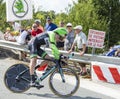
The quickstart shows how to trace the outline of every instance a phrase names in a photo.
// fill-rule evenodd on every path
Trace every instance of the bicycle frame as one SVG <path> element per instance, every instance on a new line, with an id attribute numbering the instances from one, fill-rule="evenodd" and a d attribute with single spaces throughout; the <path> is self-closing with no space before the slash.
<path id="1" fill-rule="evenodd" d="M 60 60 L 59 63 L 57 61 L 56 65 L 55 65 L 43 75 L 35 81 L 38 82 L 43 81 L 46 77 L 57 69 L 58 69 L 61 76 L 63 82 L 65 82 L 65 79 L 63 74 L 62 67 L 60 63 Z M 46 60 L 51 61 L 53 60 L 47 59 L 43 59 Z M 41 59 L 40 57 L 39 59 Z M 37 70 L 37 67 L 36 68 Z"/>
<path id="2" fill-rule="evenodd" d="M 62 68 L 60 64 L 61 63 L 56 63 L 56 65 L 52 66 L 52 68 L 46 72 L 45 72 L 44 76 L 43 74 L 40 78 L 37 78 L 36 82 L 40 82 L 44 80 L 46 77 L 57 69 L 58 69 L 59 72 L 61 76 L 63 82 L 65 82 L 64 76 L 63 73 Z M 18 75 L 16 78 L 16 80 L 19 80 L 21 78 L 29 82 L 30 82 L 30 81 L 22 77 L 22 76 L 25 72 L 29 71 L 29 67 L 28 69 L 26 69 L 19 74 Z M 36 65 L 35 70 L 40 67 L 38 65 L 37 67 Z"/>
<path id="3" fill-rule="evenodd" d="M 55 65 L 43 75 L 35 81 L 38 82 L 43 81 L 46 77 L 57 69 L 58 69 L 61 76 L 63 82 L 65 82 L 64 76 L 63 73 L 62 68 L 60 64 L 57 64 Z"/>
<path id="4" fill-rule="evenodd" d="M 56 66 L 53 66 L 51 69 L 46 72 L 46 73 L 36 80 L 38 82 L 43 81 L 49 74 L 53 72 L 57 69 Z"/>

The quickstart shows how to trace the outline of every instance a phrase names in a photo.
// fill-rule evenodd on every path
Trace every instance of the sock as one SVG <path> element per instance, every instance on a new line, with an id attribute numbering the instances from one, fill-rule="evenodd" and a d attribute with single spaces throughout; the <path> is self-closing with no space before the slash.
<path id="1" fill-rule="evenodd" d="M 31 77 L 31 81 L 34 82 L 35 82 L 36 78 L 35 79 L 35 75 L 30 75 Z"/>

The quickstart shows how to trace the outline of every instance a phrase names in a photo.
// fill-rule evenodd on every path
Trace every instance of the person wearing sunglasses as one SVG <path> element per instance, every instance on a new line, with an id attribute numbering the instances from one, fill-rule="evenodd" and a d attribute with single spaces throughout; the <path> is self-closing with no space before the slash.
<path id="1" fill-rule="evenodd" d="M 75 36 L 73 28 L 72 23 L 67 23 L 66 28 L 68 32 L 65 40 L 64 46 L 64 50 L 68 50 L 66 51 L 70 50 L 71 47 L 73 43 Z M 73 49 L 74 51 L 74 48 Z"/>
<path id="2" fill-rule="evenodd" d="M 38 25 L 34 23 L 32 26 L 32 32 L 31 33 L 32 37 L 34 37 L 38 35 L 39 34 L 43 33 L 43 31 L 37 26 Z"/>

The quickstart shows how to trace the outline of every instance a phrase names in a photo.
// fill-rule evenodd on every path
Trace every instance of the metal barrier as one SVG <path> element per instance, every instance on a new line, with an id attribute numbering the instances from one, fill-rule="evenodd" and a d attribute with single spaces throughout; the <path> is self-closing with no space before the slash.
<path id="1" fill-rule="evenodd" d="M 106 63 L 118 65 L 120 65 L 120 58 L 115 57 L 101 56 L 97 55 L 85 54 L 84 56 L 80 56 L 79 53 L 75 52 L 74 53 L 74 57 L 70 58 L 71 61 L 80 62 L 86 63 L 87 64 L 91 64 L 92 61 L 96 61 Z M 0 40 L 0 47 L 8 48 L 13 49 L 20 51 L 23 51 L 29 53 L 29 50 L 27 49 L 27 45 L 21 45 L 15 42 L 6 41 L 4 40 Z M 46 52 L 50 55 L 53 55 L 51 53 L 51 49 L 47 48 L 45 48 Z M 65 55 L 68 55 L 68 52 L 66 51 L 60 50 L 61 53 Z M 43 48 L 44 50 L 44 47 Z"/>

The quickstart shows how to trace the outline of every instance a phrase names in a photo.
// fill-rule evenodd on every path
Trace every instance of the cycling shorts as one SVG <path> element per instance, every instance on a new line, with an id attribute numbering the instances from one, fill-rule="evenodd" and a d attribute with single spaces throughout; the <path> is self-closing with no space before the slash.
<path id="1" fill-rule="evenodd" d="M 36 38 L 32 40 L 28 45 L 28 47 L 30 51 L 30 58 L 33 58 L 39 56 L 42 58 L 44 58 L 47 54 L 44 50 L 40 48 L 41 46 L 40 42 L 39 44 L 40 40 L 37 39 L 39 38 Z M 41 40 L 42 42 L 42 39 Z"/>

